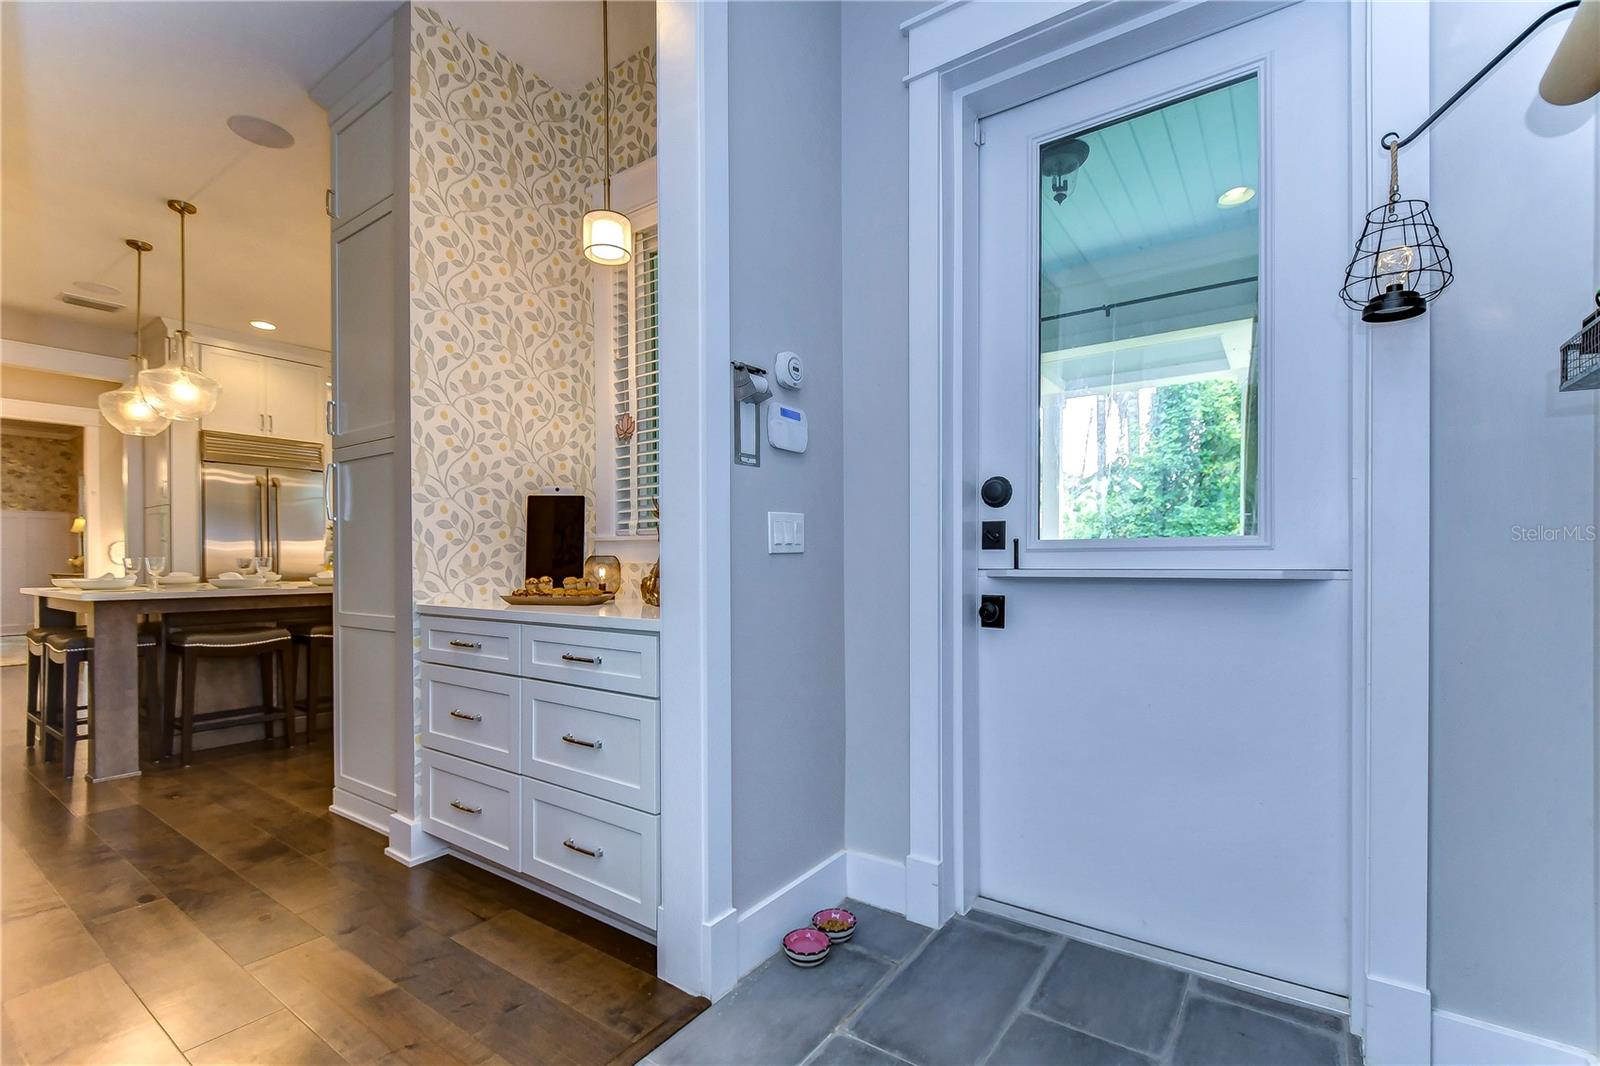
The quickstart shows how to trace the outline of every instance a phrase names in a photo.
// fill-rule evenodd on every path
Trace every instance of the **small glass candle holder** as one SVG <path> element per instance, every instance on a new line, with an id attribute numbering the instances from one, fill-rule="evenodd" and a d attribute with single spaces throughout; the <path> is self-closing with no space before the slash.
<path id="1" fill-rule="evenodd" d="M 603 592 L 614 595 L 620 591 L 622 578 L 622 566 L 618 557 L 610 555 L 592 555 L 586 559 L 584 566 L 584 578 L 594 583 Z"/>

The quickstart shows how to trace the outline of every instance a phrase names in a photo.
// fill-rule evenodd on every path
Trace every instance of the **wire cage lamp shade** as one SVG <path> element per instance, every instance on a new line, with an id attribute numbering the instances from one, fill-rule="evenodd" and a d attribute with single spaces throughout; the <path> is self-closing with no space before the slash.
<path id="1" fill-rule="evenodd" d="M 1373 323 L 1399 321 L 1424 314 L 1428 303 L 1445 290 L 1454 280 L 1450 257 L 1426 200 L 1398 198 L 1397 185 L 1389 201 L 1368 213 L 1339 295 L 1347 306 L 1360 311 L 1362 320 Z"/>

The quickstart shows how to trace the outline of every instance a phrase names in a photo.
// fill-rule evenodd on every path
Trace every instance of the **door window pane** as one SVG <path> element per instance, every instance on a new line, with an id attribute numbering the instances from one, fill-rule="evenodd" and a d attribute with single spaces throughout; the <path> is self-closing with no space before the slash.
<path id="1" fill-rule="evenodd" d="M 1039 537 L 1051 541 L 1245 536 L 1257 533 L 1259 206 L 1259 82 L 1253 75 L 1110 124 L 1045 143 L 1040 149 L 1040 433 Z"/>

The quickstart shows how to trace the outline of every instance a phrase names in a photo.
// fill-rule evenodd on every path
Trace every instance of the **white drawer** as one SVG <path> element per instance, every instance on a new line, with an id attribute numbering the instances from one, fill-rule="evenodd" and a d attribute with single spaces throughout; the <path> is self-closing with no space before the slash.
<path id="1" fill-rule="evenodd" d="M 655 929 L 658 885 L 658 817 L 540 781 L 523 779 L 523 872 L 649 929 Z"/>
<path id="2" fill-rule="evenodd" d="M 522 682 L 522 705 L 526 710 L 520 770 L 525 775 L 652 813 L 659 812 L 658 783 L 658 701 L 527 679 Z"/>
<path id="3" fill-rule="evenodd" d="M 514 677 L 427 663 L 420 670 L 422 693 L 422 745 L 509 771 L 518 770 L 521 739 L 520 681 Z"/>
<path id="4" fill-rule="evenodd" d="M 511 623 L 447 618 L 425 615 L 421 619 L 421 657 L 423 661 L 510 674 L 518 674 L 520 661 L 519 627 Z"/>
<path id="5" fill-rule="evenodd" d="M 658 693 L 658 667 L 657 638 L 652 635 L 529 624 L 522 629 L 522 674 L 528 677 L 654 698 Z"/>
<path id="6" fill-rule="evenodd" d="M 440 752 L 423 750 L 423 828 L 427 832 L 476 855 L 515 869 L 519 867 L 522 841 L 521 824 L 523 779 L 516 775 Z"/>

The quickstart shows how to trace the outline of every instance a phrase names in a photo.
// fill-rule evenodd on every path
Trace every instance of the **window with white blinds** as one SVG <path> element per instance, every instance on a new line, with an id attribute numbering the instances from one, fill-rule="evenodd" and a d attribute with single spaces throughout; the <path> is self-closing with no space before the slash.
<path id="1" fill-rule="evenodd" d="M 628 265 L 614 272 L 610 295 L 612 415 L 611 503 L 615 537 L 655 536 L 657 532 L 657 500 L 659 484 L 659 359 L 658 242 L 656 226 L 635 229 L 633 258 Z"/>

